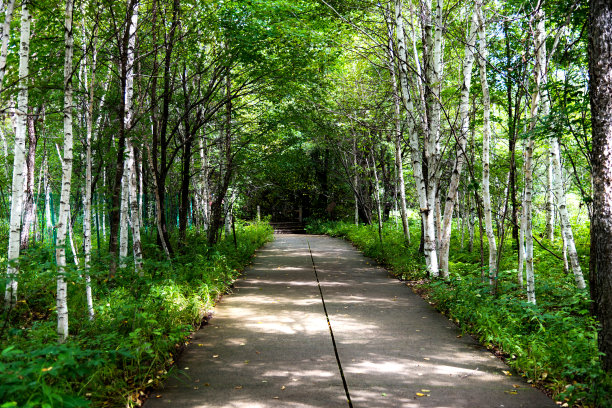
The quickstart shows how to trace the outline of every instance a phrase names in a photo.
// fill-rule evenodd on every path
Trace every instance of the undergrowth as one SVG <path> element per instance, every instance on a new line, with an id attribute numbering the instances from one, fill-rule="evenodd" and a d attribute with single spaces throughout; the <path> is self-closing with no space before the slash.
<path id="1" fill-rule="evenodd" d="M 69 275 L 70 338 L 63 345 L 56 342 L 55 283 L 56 275 L 51 246 L 39 245 L 27 252 L 21 260 L 21 272 L 19 278 L 19 303 L 9 314 L 3 313 L 0 329 L 0 407 L 61 407 L 138 406 L 142 400 L 143 390 L 160 384 L 193 330 L 200 324 L 205 313 L 212 308 L 216 299 L 225 292 L 251 258 L 255 250 L 272 238 L 272 231 L 268 225 L 263 223 L 237 227 L 237 249 L 231 237 L 210 248 L 203 236 L 191 232 L 179 255 L 168 262 L 157 251 L 152 238 L 145 248 L 144 278 L 137 276 L 132 267 L 127 267 L 110 282 L 107 278 L 107 259 L 98 259 L 91 271 L 95 300 L 95 320 L 88 320 L 83 278 L 74 269 Z M 6 260 L 0 266 L 6 271 Z"/>
<path id="2" fill-rule="evenodd" d="M 481 280 L 480 250 L 475 246 L 471 252 L 454 239 L 450 245 L 450 280 L 428 280 L 423 258 L 418 252 L 419 240 L 418 231 L 413 231 L 413 242 L 409 246 L 404 240 L 401 230 L 391 223 L 385 225 L 382 244 L 376 227 L 340 222 L 311 222 L 307 227 L 308 232 L 340 237 L 350 240 L 367 256 L 386 266 L 399 278 L 424 281 L 418 287 L 440 311 L 452 318 L 463 330 L 473 335 L 488 348 L 497 350 L 504 356 L 507 363 L 530 382 L 546 389 L 561 403 L 567 406 L 596 407 L 612 407 L 612 379 L 601 369 L 597 344 L 597 323 L 589 313 L 590 298 L 587 291 L 580 291 L 575 288 L 572 277 L 563 272 L 563 263 L 544 249 L 537 248 L 535 253 L 537 306 L 528 303 L 524 292 L 517 283 L 516 254 L 509 248 L 505 248 L 507 255 L 503 258 L 497 283 L 497 296 L 492 296 L 488 283 Z M 578 249 L 582 262 L 588 266 L 586 246 L 584 242 Z M 560 252 L 552 243 L 548 243 L 555 251 Z"/>

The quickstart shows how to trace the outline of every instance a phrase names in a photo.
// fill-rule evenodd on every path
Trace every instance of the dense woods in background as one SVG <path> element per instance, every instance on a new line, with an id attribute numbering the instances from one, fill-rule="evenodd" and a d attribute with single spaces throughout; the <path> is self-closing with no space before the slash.
<path id="1" fill-rule="evenodd" d="M 446 2 L 442 0 L 344 1 L 321 0 L 217 1 L 173 0 L 67 1 L 61 11 L 55 2 L 1 1 L 0 85 L 0 240 L 8 251 L 2 257 L 6 291 L 1 338 L 7 358 L 16 358 L 11 341 L 56 318 L 60 343 L 87 336 L 87 330 L 117 312 L 104 300 L 152 280 L 186 282 L 182 263 L 201 250 L 207 255 L 199 261 L 224 271 L 218 249 L 254 235 L 243 256 L 265 240 L 266 231 L 250 232 L 241 222 L 267 216 L 274 220 L 342 220 L 375 226 L 380 249 L 392 253 L 385 238 L 391 228 L 402 236 L 394 245 L 415 250 L 425 260 L 418 273 L 449 281 L 466 272 L 455 254 L 473 254 L 474 273 L 492 300 L 512 291 L 528 310 L 543 296 L 548 308 L 552 285 L 563 289 L 559 302 L 576 302 L 569 316 L 589 320 L 582 311 L 590 308 L 599 320 L 599 342 L 604 369 L 612 367 L 610 204 L 610 89 L 611 9 L 605 0 L 588 4 L 571 1 Z M 57 301 L 56 306 L 32 301 L 35 297 Z M 588 360 L 600 364 L 595 350 Z M 56 294 L 48 289 L 55 280 Z"/>

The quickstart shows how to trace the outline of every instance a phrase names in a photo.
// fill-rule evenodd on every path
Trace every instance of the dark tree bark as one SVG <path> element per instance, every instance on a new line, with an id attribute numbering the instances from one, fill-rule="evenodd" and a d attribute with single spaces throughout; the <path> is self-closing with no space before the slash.
<path id="1" fill-rule="evenodd" d="M 591 0 L 589 22 L 589 60 L 590 96 L 592 123 L 592 138 L 593 154 L 592 159 L 593 181 L 593 213 L 591 228 L 590 285 L 593 302 L 593 312 L 600 323 L 598 341 L 600 350 L 603 354 L 602 365 L 608 371 L 612 369 L 612 2 L 608 0 Z"/>
<path id="2" fill-rule="evenodd" d="M 182 160 L 181 191 L 181 198 L 179 212 L 179 238 L 182 243 L 186 243 L 186 234 L 188 221 L 188 217 L 190 205 L 191 202 L 189 196 L 189 186 L 191 178 L 191 164 L 193 137 L 191 128 L 188 118 L 185 121 L 185 129 L 186 139 L 184 142 Z"/>

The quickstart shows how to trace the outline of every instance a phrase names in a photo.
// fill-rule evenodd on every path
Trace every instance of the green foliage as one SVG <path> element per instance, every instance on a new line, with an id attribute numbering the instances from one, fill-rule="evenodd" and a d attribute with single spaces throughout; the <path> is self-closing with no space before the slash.
<path id="1" fill-rule="evenodd" d="M 437 280 L 419 285 L 438 309 L 449 316 L 467 332 L 473 335 L 490 349 L 497 349 L 505 358 L 507 363 L 532 383 L 536 383 L 552 391 L 557 400 L 580 406 L 612 406 L 612 377 L 604 372 L 600 365 L 597 344 L 597 323 L 589 312 L 590 299 L 587 292 L 576 291 L 572 278 L 563 272 L 561 262 L 540 248 L 536 250 L 536 278 L 537 306 L 526 302 L 524 291 L 517 286 L 514 254 L 503 258 L 498 279 L 497 296 L 491 296 L 488 282 L 481 282 L 480 254 L 461 249 L 459 244 L 454 238 L 451 242 L 450 271 L 451 278 L 447 281 Z M 311 221 L 307 227 L 308 232 L 346 238 L 355 244 L 366 255 L 391 268 L 396 276 L 406 279 L 424 279 L 426 275 L 422 257 L 418 252 L 418 231 L 413 231 L 414 242 L 410 247 L 405 245 L 401 231 L 390 223 L 385 224 L 382 246 L 375 226 L 349 224 L 342 222 L 329 222 Z M 587 263 L 585 249 L 588 244 L 588 233 L 585 238 L 577 240 L 579 256 Z"/>
<path id="2" fill-rule="evenodd" d="M 224 293 L 249 261 L 255 250 L 272 237 L 272 231 L 266 223 L 246 225 L 238 223 L 237 228 L 237 249 L 230 236 L 212 248 L 206 246 L 206 238 L 196 233 L 190 233 L 184 253 L 171 261 L 148 261 L 145 265 L 145 277 L 137 277 L 129 266 L 111 282 L 106 281 L 107 270 L 102 263 L 91 270 L 94 284 L 96 318 L 93 322 L 88 320 L 84 296 L 84 283 L 75 276 L 69 295 L 72 337 L 64 344 L 56 344 L 55 315 L 48 307 L 54 303 L 54 276 L 50 251 L 44 247 L 28 253 L 21 262 L 20 291 L 24 297 L 11 313 L 8 327 L 0 340 L 0 402 L 2 406 L 37 407 L 77 407 L 110 405 L 115 406 L 133 406 L 137 404 L 140 390 L 157 385 L 164 379 L 177 354 L 185 344 L 191 331 L 198 326 L 219 295 Z"/>

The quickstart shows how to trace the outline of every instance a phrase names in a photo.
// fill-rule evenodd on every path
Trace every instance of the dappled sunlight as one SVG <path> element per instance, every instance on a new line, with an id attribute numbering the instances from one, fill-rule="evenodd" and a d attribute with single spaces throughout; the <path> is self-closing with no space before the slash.
<path id="1" fill-rule="evenodd" d="M 389 278 L 386 271 L 360 255 L 346 243 L 324 237 L 317 237 L 310 241 L 321 287 L 340 359 L 354 408 L 437 407 L 477 407 L 484 391 L 493 394 L 503 407 L 524 406 L 548 407 L 550 400 L 535 392 L 534 403 L 517 403 L 520 393 L 532 391 L 518 378 L 509 378 L 503 371 L 508 368 L 468 337 L 464 338 L 454 325 L 396 280 Z M 191 390 L 189 395 L 172 392 L 163 404 L 158 400 L 156 406 L 207 407 L 285 407 L 316 408 L 347 407 L 347 402 L 321 297 L 304 236 L 278 238 L 257 257 L 254 265 L 236 285 L 234 293 L 224 298 L 208 327 L 197 333 L 180 366 L 189 379 L 172 383 L 168 390 Z M 297 252 L 290 250 L 294 244 L 300 248 Z"/>

